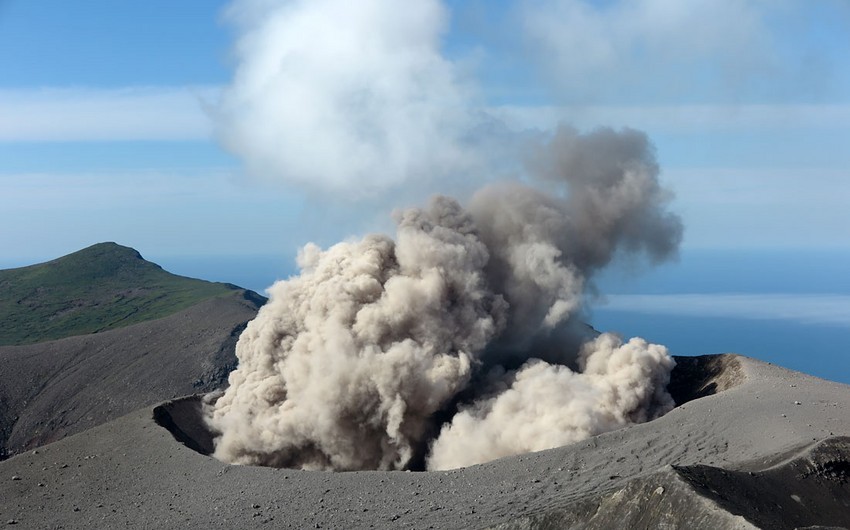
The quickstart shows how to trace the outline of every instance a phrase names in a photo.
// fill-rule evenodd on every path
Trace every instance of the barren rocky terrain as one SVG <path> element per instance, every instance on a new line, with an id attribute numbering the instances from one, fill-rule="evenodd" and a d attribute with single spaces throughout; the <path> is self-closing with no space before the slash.
<path id="1" fill-rule="evenodd" d="M 23 528 L 505 528 L 777 528 L 850 527 L 850 387 L 732 354 L 677 358 L 668 389 L 678 406 L 660 419 L 623 428 L 555 449 L 510 457 L 457 470 L 436 472 L 322 472 L 228 465 L 213 458 L 214 436 L 203 419 L 202 404 L 214 400 L 237 362 L 233 351 L 240 334 L 265 300 L 249 290 L 172 276 L 128 248 L 109 244 L 92 248 L 106 253 L 114 267 L 75 261 L 72 270 L 93 282 L 108 276 L 113 287 L 133 289 L 132 283 L 158 277 L 160 294 L 121 299 L 118 310 L 94 303 L 101 315 L 130 309 L 147 312 L 144 321 L 66 338 L 0 347 L 0 460 L 0 508 L 0 524 Z M 180 302 L 172 310 L 161 302 L 171 296 Z M 197 298 L 185 308 L 187 291 Z M 73 334 L 76 324 L 61 332 Z"/>
<path id="2" fill-rule="evenodd" d="M 850 387 L 801 374 L 744 357 L 727 355 L 680 359 L 671 384 L 680 406 L 660 419 L 593 437 L 580 443 L 447 472 L 318 472 L 226 465 L 202 453 L 209 449 L 209 436 L 199 418 L 199 396 L 141 409 L 114 421 L 0 463 L 0 519 L 23 528 L 137 528 L 160 527 L 223 528 L 563 528 L 789 528 L 850 526 Z"/>

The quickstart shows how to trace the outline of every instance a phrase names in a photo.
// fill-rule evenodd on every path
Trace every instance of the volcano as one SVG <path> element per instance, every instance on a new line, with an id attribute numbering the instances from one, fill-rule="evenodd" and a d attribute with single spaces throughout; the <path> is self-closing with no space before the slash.
<path id="1" fill-rule="evenodd" d="M 656 420 L 599 435 L 575 444 L 450 471 L 413 473 L 376 471 L 337 473 L 227 465 L 209 456 L 211 440 L 200 418 L 200 395 L 145 408 L 114 421 L 0 463 L 0 517 L 24 527 L 163 527 L 224 528 L 234 527 L 355 528 L 384 527 L 415 528 L 660 528 L 795 528 L 811 526 L 850 526 L 850 386 L 830 382 L 737 355 L 717 355 L 678 359 L 669 387 L 678 406 Z"/>

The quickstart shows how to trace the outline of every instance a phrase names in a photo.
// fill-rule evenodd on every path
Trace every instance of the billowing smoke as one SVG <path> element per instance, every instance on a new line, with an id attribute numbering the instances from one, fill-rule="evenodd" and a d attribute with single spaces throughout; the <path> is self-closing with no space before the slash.
<path id="1" fill-rule="evenodd" d="M 230 387 L 216 404 L 212 424 L 223 433 L 215 454 L 225 461 L 311 468 L 356 469 L 399 469 L 407 465 L 429 427 L 429 420 L 468 385 L 482 351 L 504 326 L 507 305 L 502 297 L 488 288 L 484 271 L 489 252 L 476 235 L 471 217 L 452 199 L 436 198 L 428 210 L 409 210 L 399 215 L 397 243 L 382 236 L 369 236 L 358 242 L 340 243 L 325 251 L 308 244 L 299 257 L 302 275 L 273 285 L 269 302 L 246 328 L 237 345 L 240 367 L 230 375 Z"/>
<path id="2" fill-rule="evenodd" d="M 672 408 L 674 404 L 666 389 L 674 362 L 664 347 L 635 338 L 624 344 L 615 335 L 603 334 L 582 347 L 578 361 L 579 373 L 563 365 L 555 365 L 534 359 L 528 362 L 507 380 L 502 389 L 489 398 L 483 399 L 456 414 L 434 443 L 428 461 L 429 469 L 448 469 L 480 463 L 511 455 L 561 446 L 635 423 L 651 420 Z"/>
<path id="3" fill-rule="evenodd" d="M 240 366 L 230 376 L 230 387 L 210 408 L 209 424 L 219 433 L 215 455 L 226 462 L 334 470 L 427 468 L 440 469 L 468 465 L 508 455 L 552 447 L 662 415 L 674 405 L 665 388 L 673 362 L 665 348 L 635 338 L 624 344 L 611 334 L 597 336 L 580 322 L 583 294 L 588 290 L 594 273 L 620 254 L 639 254 L 658 262 L 675 252 L 682 234 L 679 218 L 665 210 L 670 196 L 660 187 L 652 147 L 641 132 L 604 129 L 584 135 L 565 127 L 529 156 L 529 174 L 545 193 L 520 183 L 490 186 L 479 191 L 465 207 L 449 197 L 435 197 L 427 207 L 398 211 L 396 239 L 375 234 L 322 249 L 308 244 L 299 255 L 300 276 L 276 283 L 270 290 L 270 300 L 242 335 L 236 348 Z"/>
<path id="4" fill-rule="evenodd" d="M 216 113 L 217 133 L 224 146 L 244 160 L 255 175 L 324 192 L 331 190 L 362 195 L 407 181 L 427 179 L 468 169 L 475 156 L 464 147 L 475 124 L 470 106 L 472 95 L 457 65 L 440 54 L 440 39 L 448 25 L 448 11 L 439 0 L 419 0 L 400 3 L 396 0 L 236 0 L 230 7 L 228 14 L 240 34 L 234 54 L 237 64 L 235 78 L 225 92 Z"/>

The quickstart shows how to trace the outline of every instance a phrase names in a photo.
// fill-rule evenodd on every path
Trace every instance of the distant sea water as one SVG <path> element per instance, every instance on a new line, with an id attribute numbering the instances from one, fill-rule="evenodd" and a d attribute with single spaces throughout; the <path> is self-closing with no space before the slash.
<path id="1" fill-rule="evenodd" d="M 587 319 L 597 330 L 617 332 L 625 337 L 639 336 L 667 346 L 673 354 L 684 355 L 735 352 L 850 385 L 850 254 L 849 250 L 683 250 L 679 260 L 653 268 L 620 266 L 604 272 L 595 281 L 601 295 L 591 302 Z M 239 285 L 265 295 L 265 289 L 277 280 L 297 274 L 293 256 L 259 255 L 255 256 L 183 257 L 145 256 L 173 273 Z M 24 265 L 20 263 L 1 264 L 0 267 Z"/>
<path id="2" fill-rule="evenodd" d="M 615 331 L 626 337 L 639 336 L 667 346 L 673 354 L 686 355 L 731 352 L 738 353 L 835 381 L 850 384 L 850 250 L 749 250 L 687 250 L 682 252 L 680 260 L 639 274 L 621 269 L 606 272 L 598 281 L 600 291 L 607 294 L 592 304 L 589 320 L 598 330 Z"/>
<path id="3" fill-rule="evenodd" d="M 678 260 L 654 268 L 622 265 L 604 272 L 595 281 L 601 295 L 591 303 L 587 319 L 597 330 L 617 332 L 625 337 L 639 336 L 667 346 L 673 354 L 684 355 L 735 352 L 850 385 L 850 254 L 849 250 L 683 250 Z M 293 256 L 233 256 L 213 258 L 152 258 L 173 273 L 236 284 L 263 293 L 275 281 L 297 273 Z"/>

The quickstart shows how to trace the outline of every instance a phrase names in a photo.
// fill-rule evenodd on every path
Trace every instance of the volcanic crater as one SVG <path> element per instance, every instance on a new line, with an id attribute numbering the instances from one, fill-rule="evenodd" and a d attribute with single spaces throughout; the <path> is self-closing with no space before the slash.
<path id="1" fill-rule="evenodd" d="M 690 357 L 675 356 L 676 365 L 671 374 L 668 389 L 676 404 L 677 408 L 691 401 L 723 392 L 741 384 L 747 379 L 738 356 L 733 354 L 719 354 Z M 217 434 L 210 429 L 205 419 L 204 406 L 205 399 L 209 399 L 210 394 L 195 394 L 166 402 L 154 408 L 153 417 L 156 423 L 170 432 L 176 441 L 203 455 L 212 456 L 215 450 L 215 439 Z M 411 469 L 411 471 L 422 471 L 422 469 Z"/>

